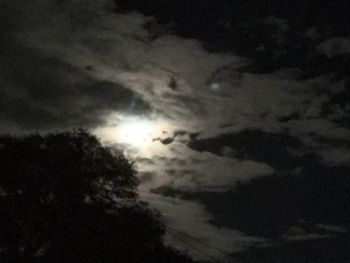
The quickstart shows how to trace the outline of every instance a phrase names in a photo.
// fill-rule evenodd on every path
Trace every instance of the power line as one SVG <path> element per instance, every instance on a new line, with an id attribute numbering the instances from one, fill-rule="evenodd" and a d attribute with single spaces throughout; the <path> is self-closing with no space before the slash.
<path id="1" fill-rule="evenodd" d="M 212 255 L 211 255 L 187 241 L 183 239 L 176 236 L 176 234 L 170 231 L 177 232 L 177 235 L 181 235 L 184 236 L 184 233 L 174 228 L 167 226 L 165 226 L 167 230 L 168 233 L 174 238 L 183 243 L 188 248 L 190 248 L 196 251 L 206 257 L 212 260 L 217 263 L 222 263 L 221 260 L 220 260 Z M 228 254 L 220 249 L 219 248 L 207 246 L 209 248 L 211 248 L 219 251 L 225 255 L 226 256 L 228 256 Z M 125 208 L 130 208 L 116 200 L 113 201 L 118 204 L 122 207 Z M 196 240 L 195 239 L 191 237 L 192 240 Z"/>
<path id="2" fill-rule="evenodd" d="M 169 232 L 169 229 L 173 231 L 178 233 L 180 235 L 184 236 L 184 237 L 192 240 L 193 241 L 197 242 L 197 240 L 193 237 L 192 237 L 189 235 L 172 227 L 168 226 L 165 227 L 168 229 Z M 213 249 L 221 253 L 226 256 L 229 256 L 229 254 L 225 251 L 215 246 L 209 245 L 207 243 L 206 247 Z"/>
<path id="3" fill-rule="evenodd" d="M 196 251 L 210 259 L 217 263 L 223 263 L 220 260 L 204 251 L 195 246 L 189 242 L 188 242 L 185 240 L 175 236 L 177 235 L 173 233 L 171 233 L 168 229 L 168 233 L 169 233 L 176 239 L 180 241 L 184 244 Z"/>

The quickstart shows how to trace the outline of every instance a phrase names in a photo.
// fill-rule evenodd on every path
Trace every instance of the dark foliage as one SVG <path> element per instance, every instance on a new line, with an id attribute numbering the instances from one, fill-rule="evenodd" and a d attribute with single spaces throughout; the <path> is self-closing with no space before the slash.
<path id="1" fill-rule="evenodd" d="M 135 188 L 138 184 L 133 166 L 122 154 L 103 147 L 95 137 L 82 130 L 77 130 L 72 132 L 53 134 L 45 136 L 36 135 L 23 138 L 0 137 L 0 262 L 153 262 L 192 262 L 191 260 L 164 246 L 162 242 L 164 227 L 158 220 L 155 212 L 147 208 L 145 204 L 137 199 Z"/>

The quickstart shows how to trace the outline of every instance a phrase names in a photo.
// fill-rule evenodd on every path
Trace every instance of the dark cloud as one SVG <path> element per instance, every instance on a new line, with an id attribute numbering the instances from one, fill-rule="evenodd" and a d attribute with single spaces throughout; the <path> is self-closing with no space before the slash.
<path id="1" fill-rule="evenodd" d="M 296 3 L 291 1 L 273 0 L 264 2 L 252 0 L 248 1 L 240 0 L 235 2 L 223 0 L 215 2 L 205 2 L 198 4 L 198 2 L 193 0 L 187 1 L 157 1 L 136 3 L 125 0 L 117 0 L 116 2 L 119 6 L 119 10 L 138 10 L 146 14 L 156 16 L 159 21 L 163 23 L 167 23 L 171 21 L 177 23 L 172 27 L 179 34 L 194 36 L 200 37 L 202 41 L 219 39 L 219 41 L 233 41 L 229 36 L 225 35 L 225 31 L 219 27 L 227 22 L 234 24 L 238 24 L 251 18 L 264 18 L 270 16 L 274 16 L 286 18 L 301 29 L 311 24 L 319 26 L 324 25 L 335 24 L 341 29 L 347 30 L 345 24 L 349 7 L 348 3 L 341 1 L 336 1 L 314 0 L 303 3 Z M 209 35 L 202 31 L 203 27 L 208 27 Z M 207 24 L 202 22 L 207 20 Z"/>
<path id="2" fill-rule="evenodd" d="M 252 248 L 245 251 L 234 253 L 232 257 L 240 262 L 255 263 L 265 262 L 268 263 L 274 263 L 283 262 L 287 263 L 310 262 L 315 262 L 315 261 L 324 263 L 329 262 L 347 262 L 350 256 L 349 250 L 350 252 L 349 234 L 343 234 L 334 238 L 325 238 L 313 240 L 281 242 L 281 241 L 269 246 Z"/>
<path id="3" fill-rule="evenodd" d="M 350 54 L 350 40 L 345 38 L 333 38 L 325 41 L 318 45 L 317 48 L 318 51 L 324 54 L 328 57 L 331 58 L 339 56 L 346 54 Z"/>
<path id="4" fill-rule="evenodd" d="M 163 212 L 166 223 L 181 229 L 202 244 L 218 245 L 228 254 L 259 242 L 272 246 L 262 252 L 258 249 L 251 252 L 264 255 L 267 262 L 281 259 L 288 249 L 307 258 L 302 243 L 313 244 L 319 249 L 328 243 L 319 246 L 309 239 L 332 238 L 337 242 L 343 238 L 347 229 L 349 180 L 347 180 L 349 156 L 349 48 L 346 4 L 339 9 L 335 3 L 322 0 L 324 9 L 315 0 L 304 3 L 279 1 L 209 1 L 198 4 L 198 1 L 105 1 L 5 0 L 0 9 L 0 82 L 0 131 L 65 129 L 74 126 L 112 128 L 107 141 L 114 137 L 119 116 L 130 115 L 139 121 L 144 116 L 154 121 L 159 131 L 149 149 L 136 148 L 123 142 L 110 142 L 114 146 L 122 148 L 135 159 L 141 181 L 140 192 L 142 197 Z M 185 250 L 181 243 L 168 236 L 166 241 Z M 149 16 L 127 11 L 136 9 Z M 277 255 L 273 260 L 267 256 L 274 251 Z M 234 254 L 245 261 L 246 254 Z M 213 255 L 219 252 L 210 250 Z"/>
<path id="5" fill-rule="evenodd" d="M 191 200 L 200 200 L 214 217 L 212 223 L 222 227 L 227 227 L 240 230 L 249 235 L 266 237 L 272 239 L 278 239 L 286 237 L 292 227 L 298 227 L 309 233 L 320 234 L 324 232 L 315 229 L 317 225 L 322 224 L 340 226 L 348 229 L 350 225 L 348 219 L 350 212 L 347 205 L 349 200 L 350 181 L 348 177 L 349 168 L 328 168 L 320 165 L 318 161 L 310 158 L 305 166 L 300 170 L 285 172 L 278 172 L 274 175 L 253 179 L 249 182 L 239 183 L 229 191 L 223 192 L 186 192 L 166 187 L 155 189 L 154 192 L 163 194 L 167 196 L 175 196 Z"/>
<path id="6" fill-rule="evenodd" d="M 185 145 L 179 142 L 175 142 L 167 146 L 174 149 L 174 153 L 161 156 L 152 156 L 155 162 L 156 172 L 159 173 L 159 180 L 155 180 L 150 186 L 152 188 L 167 185 L 179 190 L 184 189 L 191 192 L 200 191 L 225 191 L 235 184 L 239 181 L 248 181 L 253 178 L 269 175 L 273 173 L 274 169 L 265 163 L 248 160 L 240 160 L 224 156 L 220 156 L 207 152 L 198 152 L 190 149 Z M 149 169 L 146 163 L 146 169 Z"/>
<path id="7" fill-rule="evenodd" d="M 0 105 L 1 111 L 0 116 L 2 124 L 25 129 L 40 129 L 38 130 L 61 129 L 78 126 L 87 127 L 93 127 L 103 124 L 110 112 L 117 111 L 128 113 L 145 114 L 151 112 L 151 106 L 130 90 L 117 83 L 96 80 L 81 69 L 75 67 L 61 60 L 57 57 L 48 57 L 35 50 L 26 48 L 14 41 L 1 50 L 0 75 L 2 82 Z"/>
<path id="8" fill-rule="evenodd" d="M 195 1 L 158 1 L 150 3 L 133 3 L 121 0 L 116 2 L 121 10 L 137 10 L 147 15 L 151 14 L 164 24 L 172 23 L 170 28 L 179 35 L 199 39 L 209 50 L 222 51 L 230 51 L 246 57 L 252 58 L 254 66 L 249 69 L 258 72 L 269 72 L 284 67 L 299 67 L 303 64 L 308 64 L 310 53 L 314 52 L 317 45 L 322 43 L 327 38 L 344 36 L 350 34 L 347 26 L 347 14 L 350 9 L 349 4 L 342 1 L 321 1 L 313 0 L 303 4 L 276 0 L 262 2 L 258 1 L 224 1 L 203 3 L 199 4 Z M 323 37 L 310 39 L 305 34 L 311 27 Z"/>
<path id="9" fill-rule="evenodd" d="M 187 136 L 191 137 L 191 133 L 188 132 L 183 130 L 176 130 L 171 134 L 169 135 L 167 131 L 163 131 L 163 137 L 154 138 L 153 141 L 153 142 L 158 141 L 165 145 L 167 145 L 173 143 L 177 137 L 184 137 L 185 135 L 189 135 Z M 189 139 L 185 138 L 187 139 L 183 139 L 183 142 L 186 143 L 186 141 Z M 182 141 L 181 139 L 180 141 Z"/>
<path id="10" fill-rule="evenodd" d="M 198 151 L 208 151 L 219 155 L 228 156 L 233 158 L 253 160 L 266 163 L 276 168 L 282 169 L 282 168 L 286 169 L 295 167 L 301 161 L 290 153 L 292 149 L 296 149 L 302 145 L 299 139 L 284 133 L 272 133 L 259 130 L 245 130 L 238 133 L 221 135 L 214 138 L 198 139 L 191 140 L 188 145 L 191 148 Z M 225 152 L 225 148 L 230 150 Z"/>

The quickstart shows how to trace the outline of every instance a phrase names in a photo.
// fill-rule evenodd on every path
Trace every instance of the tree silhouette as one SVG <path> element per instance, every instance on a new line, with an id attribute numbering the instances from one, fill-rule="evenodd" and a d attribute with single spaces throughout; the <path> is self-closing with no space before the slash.
<path id="1" fill-rule="evenodd" d="M 138 200 L 135 190 L 138 183 L 133 164 L 120 153 L 102 146 L 96 138 L 83 130 L 74 131 L 43 136 L 36 135 L 20 138 L 5 136 L 0 138 L 0 262 L 107 262 L 192 262 L 190 259 L 163 245 L 162 238 L 164 227 L 159 221 L 156 212 L 149 209 L 146 204 Z"/>

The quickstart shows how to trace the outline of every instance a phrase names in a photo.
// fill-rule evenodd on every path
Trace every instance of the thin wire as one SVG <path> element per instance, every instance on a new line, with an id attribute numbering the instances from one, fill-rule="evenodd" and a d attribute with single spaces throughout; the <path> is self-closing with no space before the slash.
<path id="1" fill-rule="evenodd" d="M 218 263 L 222 263 L 219 259 L 213 256 L 202 250 L 190 243 L 178 237 L 175 236 L 177 235 L 168 231 L 169 235 L 170 234 L 176 239 L 191 248 L 203 255 L 209 258 L 214 262 Z"/>
<path id="2" fill-rule="evenodd" d="M 167 230 L 167 232 L 179 241 L 180 241 L 186 246 L 187 244 L 187 248 L 189 247 L 201 254 L 209 258 L 215 262 L 218 263 L 222 263 L 220 260 L 204 251 L 195 246 L 187 241 L 184 240 L 179 238 L 180 237 L 176 237 L 176 234 L 170 232 L 169 229 L 170 229 L 175 232 L 176 232 L 181 235 L 185 235 L 182 232 L 171 227 L 165 226 Z M 130 208 L 116 200 L 113 201 L 118 204 L 124 208 Z M 220 249 L 213 247 L 211 247 L 212 248 L 217 250 L 226 255 L 225 256 L 229 255 L 225 252 L 220 250 Z M 209 247 L 210 249 L 210 247 L 211 246 L 206 246 Z M 194 240 L 196 239 L 191 238 Z"/>
<path id="3" fill-rule="evenodd" d="M 169 229 L 173 231 L 178 233 L 180 235 L 184 236 L 184 237 L 192 240 L 193 241 L 197 242 L 197 240 L 193 237 L 192 237 L 187 234 L 172 227 L 168 226 L 165 227 L 168 229 L 169 232 Z M 229 256 L 229 254 L 225 251 L 215 246 L 209 245 L 207 243 L 206 247 L 216 250 L 226 256 Z"/>

